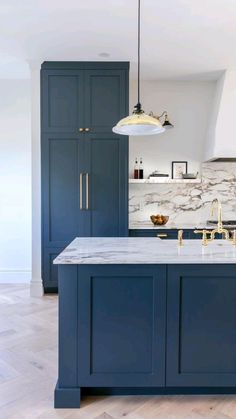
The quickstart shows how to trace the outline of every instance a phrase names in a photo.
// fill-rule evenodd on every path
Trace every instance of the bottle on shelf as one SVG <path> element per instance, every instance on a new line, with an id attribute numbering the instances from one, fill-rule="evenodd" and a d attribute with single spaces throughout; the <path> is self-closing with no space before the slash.
<path id="1" fill-rule="evenodd" d="M 134 171 L 134 179 L 138 179 L 139 177 L 139 171 L 138 160 L 136 156 L 135 160 Z"/>
<path id="2" fill-rule="evenodd" d="M 139 179 L 143 179 L 144 177 L 143 161 L 142 157 L 141 156 L 139 166 Z"/>

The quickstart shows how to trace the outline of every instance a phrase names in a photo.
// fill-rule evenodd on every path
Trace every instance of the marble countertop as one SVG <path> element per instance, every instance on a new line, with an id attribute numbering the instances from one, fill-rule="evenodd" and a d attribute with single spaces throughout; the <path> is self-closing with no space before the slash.
<path id="1" fill-rule="evenodd" d="M 119 238 L 105 238 L 87 237 L 85 238 L 77 238 L 54 260 L 54 264 L 177 264 L 181 263 L 188 264 L 221 263 L 232 264 L 236 263 L 236 247 L 224 240 L 217 240 L 211 243 L 206 247 L 201 245 L 201 240 L 184 240 L 184 246 L 180 247 L 177 240 L 161 240 L 155 237 L 143 238 L 117 237 Z"/>

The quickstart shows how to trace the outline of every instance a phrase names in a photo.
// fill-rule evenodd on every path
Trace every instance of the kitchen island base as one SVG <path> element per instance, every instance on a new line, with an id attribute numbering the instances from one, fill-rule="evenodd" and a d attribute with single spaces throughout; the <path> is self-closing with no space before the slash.
<path id="1" fill-rule="evenodd" d="M 91 394 L 236 394 L 236 264 L 213 263 L 175 264 L 90 264 L 59 264 L 59 373 L 58 382 L 55 392 L 55 407 L 60 408 L 79 407 L 81 395 Z"/>
<path id="2" fill-rule="evenodd" d="M 81 401 L 88 396 L 111 396 L 148 395 L 152 396 L 157 395 L 220 395 L 224 394 L 231 395 L 236 394 L 236 387 L 218 387 L 214 388 L 210 387 L 163 387 L 165 388 L 145 387 L 119 388 L 113 387 L 69 388 L 59 388 L 57 383 L 55 388 L 54 399 L 54 408 L 81 408 Z"/>

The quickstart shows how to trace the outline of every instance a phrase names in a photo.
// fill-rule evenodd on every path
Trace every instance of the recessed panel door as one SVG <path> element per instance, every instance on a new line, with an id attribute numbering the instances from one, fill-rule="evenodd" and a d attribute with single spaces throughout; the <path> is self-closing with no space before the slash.
<path id="1" fill-rule="evenodd" d="M 42 113 L 42 132 L 55 132 L 59 133 L 63 132 L 74 133 L 78 132 L 79 128 L 84 126 L 84 71 L 75 70 L 44 70 L 41 75 L 42 79 L 42 107 L 41 105 Z"/>
<path id="2" fill-rule="evenodd" d="M 154 267 L 150 266 L 111 266 L 107 265 L 101 266 L 78 266 L 78 386 L 120 386 L 124 387 L 135 386 L 164 386 L 165 380 L 165 319 L 166 289 L 165 266 Z"/>
<path id="3" fill-rule="evenodd" d="M 85 215 L 86 219 L 86 224 L 89 236 L 128 236 L 128 184 L 127 180 L 128 164 L 128 142 L 126 137 L 118 136 L 112 133 L 99 133 L 95 134 L 89 133 L 85 133 L 86 161 L 86 171 L 87 175 L 86 182 L 86 186 L 87 210 Z"/>
<path id="4" fill-rule="evenodd" d="M 236 269 L 235 265 L 202 265 L 172 265 L 168 267 L 168 289 L 167 310 L 168 314 L 167 327 L 167 386 L 211 386 L 215 387 L 236 386 Z"/>
<path id="5" fill-rule="evenodd" d="M 127 106 L 128 87 L 127 72 L 124 70 L 105 70 L 86 70 L 85 75 L 85 126 L 93 132 L 111 132 L 112 127 L 122 118 L 125 117 L 128 111 Z"/>

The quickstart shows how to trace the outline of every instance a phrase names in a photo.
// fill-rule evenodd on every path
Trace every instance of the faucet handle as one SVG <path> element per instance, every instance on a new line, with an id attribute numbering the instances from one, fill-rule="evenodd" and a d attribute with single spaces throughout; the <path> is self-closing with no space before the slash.
<path id="1" fill-rule="evenodd" d="M 207 234 L 211 234 L 211 231 L 204 229 L 202 230 L 194 230 L 194 233 L 197 234 L 202 234 L 202 245 L 207 246 L 208 244 Z"/>
<path id="2" fill-rule="evenodd" d="M 181 229 L 182 230 L 178 230 L 178 242 L 179 246 L 183 246 L 183 230 Z"/>
<path id="3" fill-rule="evenodd" d="M 235 245 L 236 245 L 236 231 L 234 228 L 233 233 L 232 244 Z"/>

